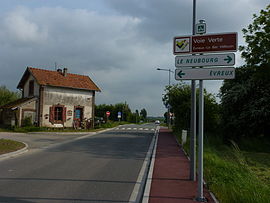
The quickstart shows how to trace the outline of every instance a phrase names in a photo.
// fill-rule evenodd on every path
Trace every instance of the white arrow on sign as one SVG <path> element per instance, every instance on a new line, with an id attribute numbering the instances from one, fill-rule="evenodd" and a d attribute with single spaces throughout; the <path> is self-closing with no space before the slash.
<path id="1" fill-rule="evenodd" d="M 175 72 L 175 79 L 178 80 L 217 80 L 230 79 L 234 79 L 235 77 L 235 69 L 231 67 L 228 67 L 224 68 L 192 68 L 186 69 L 188 68 L 176 69 Z"/>
<path id="2" fill-rule="evenodd" d="M 198 55 L 180 56 L 176 56 L 175 59 L 175 66 L 178 67 L 189 67 L 208 66 L 230 66 L 235 64 L 235 54 L 233 53 L 229 53 L 227 54 L 222 54 L 202 55 Z"/>

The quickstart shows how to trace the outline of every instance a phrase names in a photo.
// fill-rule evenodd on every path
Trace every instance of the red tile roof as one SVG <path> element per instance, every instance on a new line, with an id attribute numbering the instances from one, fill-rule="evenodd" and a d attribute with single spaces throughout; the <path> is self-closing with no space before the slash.
<path id="1" fill-rule="evenodd" d="M 36 80 L 39 85 L 46 85 L 59 87 L 63 87 L 79 89 L 91 90 L 96 91 L 100 91 L 100 90 L 94 82 L 87 76 L 68 73 L 65 77 L 62 72 L 47 70 L 30 67 L 27 67 L 27 69 L 18 85 L 18 88 L 22 88 L 25 80 L 30 72 Z"/>

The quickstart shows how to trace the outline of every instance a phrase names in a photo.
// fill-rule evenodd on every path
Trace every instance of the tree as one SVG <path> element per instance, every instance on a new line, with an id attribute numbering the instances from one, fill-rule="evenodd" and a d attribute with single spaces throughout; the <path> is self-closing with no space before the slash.
<path id="1" fill-rule="evenodd" d="M 248 26 L 247 29 L 243 29 L 244 37 L 248 45 L 239 47 L 242 52 L 242 57 L 246 60 L 246 65 L 236 69 L 236 76 L 234 80 L 225 80 L 220 92 L 221 92 L 222 121 L 224 128 L 224 134 L 226 139 L 232 139 L 236 140 L 243 136 L 246 137 L 270 136 L 270 69 L 270 23 L 270 4 L 266 9 L 261 11 L 259 16 L 253 15 L 254 20 L 253 23 Z"/>
<path id="2" fill-rule="evenodd" d="M 9 90 L 4 86 L 0 86 L 0 106 L 1 106 L 8 103 L 16 100 L 20 98 L 21 96 L 22 95 L 18 92 L 13 92 Z"/>
<path id="3" fill-rule="evenodd" d="M 135 115 L 136 116 L 135 119 L 136 117 L 135 123 L 139 123 L 138 122 L 140 119 L 139 112 L 136 108 Z"/>
<path id="4" fill-rule="evenodd" d="M 125 121 L 127 121 L 127 118 L 130 113 L 131 115 L 131 111 L 128 104 L 124 103 L 118 103 L 114 105 L 110 104 L 111 105 L 104 104 L 96 105 L 95 110 L 95 116 L 100 117 L 106 118 L 106 112 L 108 111 L 110 112 L 110 116 L 109 119 L 114 121 L 118 121 L 118 112 L 121 112 L 122 119 L 120 120 Z"/>
<path id="5" fill-rule="evenodd" d="M 262 66 L 269 65 L 270 63 L 270 53 L 269 49 L 270 45 L 270 4 L 266 7 L 266 10 L 261 10 L 260 15 L 261 16 L 258 16 L 254 14 L 253 17 L 254 20 L 252 24 L 242 30 L 244 35 L 245 40 L 247 44 L 247 46 L 240 46 L 239 48 L 241 52 L 242 50 L 242 56 L 245 60 L 248 66 Z"/>
<path id="6" fill-rule="evenodd" d="M 136 123 L 138 118 L 138 116 L 136 112 L 134 113 L 130 113 L 127 118 L 127 121 L 132 123 Z"/>
<path id="7" fill-rule="evenodd" d="M 166 107 L 169 103 L 171 107 L 169 111 L 174 112 L 175 116 L 175 124 L 181 129 L 189 129 L 190 115 L 190 107 L 191 103 L 190 102 L 190 98 L 191 90 L 189 86 L 184 84 L 185 83 L 179 83 L 179 84 L 166 87 L 164 96 L 163 97 L 163 102 Z M 167 111 L 164 115 L 164 117 L 166 116 L 165 120 L 167 121 Z"/>
<path id="8" fill-rule="evenodd" d="M 143 108 L 140 112 L 141 119 L 144 121 L 147 121 L 147 113 L 146 109 Z"/>
<path id="9" fill-rule="evenodd" d="M 163 102 L 167 107 L 168 103 L 171 107 L 171 112 L 173 112 L 175 117 L 175 124 L 177 128 L 182 129 L 189 129 L 190 127 L 191 95 L 191 89 L 189 85 L 182 83 L 178 83 L 180 84 L 170 86 L 166 88 L 166 92 L 163 98 Z M 214 96 L 210 93 L 204 90 L 204 101 L 205 105 L 204 118 L 205 122 L 204 126 L 206 132 L 212 132 L 216 130 L 219 126 L 220 117 L 219 114 L 219 106 L 216 101 Z M 196 93 L 198 98 L 199 93 L 197 89 Z M 163 115 L 167 117 L 167 112 Z M 198 107 L 198 102 L 197 105 Z"/>

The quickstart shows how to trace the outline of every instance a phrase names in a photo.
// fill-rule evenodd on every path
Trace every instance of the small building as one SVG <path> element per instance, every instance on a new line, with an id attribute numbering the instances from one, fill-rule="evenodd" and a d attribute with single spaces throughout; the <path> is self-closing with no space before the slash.
<path id="1" fill-rule="evenodd" d="M 59 69 L 56 71 L 27 67 L 17 87 L 22 91 L 22 98 L 18 100 L 1 107 L 2 122 L 7 125 L 14 125 L 23 126 L 23 121 L 27 118 L 34 124 L 41 127 L 81 127 L 83 123 L 89 125 L 86 127 L 94 127 L 94 121 L 95 92 L 100 90 L 94 82 L 88 76 L 68 73 L 68 69 L 64 68 L 63 70 Z"/>

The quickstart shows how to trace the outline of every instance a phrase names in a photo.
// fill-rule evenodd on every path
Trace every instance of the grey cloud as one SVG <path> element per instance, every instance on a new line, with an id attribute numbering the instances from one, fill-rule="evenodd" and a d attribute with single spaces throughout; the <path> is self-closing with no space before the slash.
<path id="1" fill-rule="evenodd" d="M 62 67 L 67 66 L 70 72 L 81 74 L 88 74 L 101 88 L 102 92 L 97 94 L 97 103 L 114 103 L 127 101 L 133 109 L 146 108 L 150 115 L 162 115 L 165 111 L 161 98 L 164 88 L 168 83 L 168 73 L 163 71 L 155 71 L 156 67 L 174 69 L 174 57 L 172 53 L 172 37 L 179 35 L 187 35 L 191 34 L 192 12 L 192 0 L 104 0 L 102 4 L 98 4 L 101 11 L 100 5 L 106 5 L 105 12 L 94 11 L 96 8 L 88 8 L 78 4 L 78 8 L 85 9 L 74 9 L 76 4 L 72 4 L 72 9 L 62 3 L 63 7 L 46 7 L 38 6 L 18 7 L 0 14 L 0 47 L 0 85 L 4 84 L 11 88 L 15 88 L 27 65 L 53 70 L 55 61 Z M 208 24 L 208 32 L 240 31 L 244 25 L 251 21 L 252 14 L 265 7 L 268 1 L 264 0 L 257 1 L 253 0 L 223 1 L 206 0 L 197 2 L 198 19 L 205 18 Z M 221 82 L 212 81 L 204 83 L 210 92 L 217 93 Z M 176 84 L 174 80 L 172 74 L 172 82 Z M 91 6 L 96 5 L 92 2 Z M 238 63 L 242 61 L 237 59 Z"/>
<path id="2" fill-rule="evenodd" d="M 72 73 L 89 74 L 96 81 L 103 91 L 97 100 L 101 103 L 115 103 L 118 101 L 126 101 L 135 108 L 138 106 L 143 106 L 146 100 L 151 103 L 147 98 L 149 88 L 152 94 L 151 98 L 160 98 L 160 91 L 155 87 L 159 80 L 163 76 L 151 77 L 155 71 L 154 67 L 161 64 L 166 64 L 168 60 L 168 52 L 171 53 L 171 45 L 167 44 L 155 44 L 146 40 L 142 35 L 138 36 L 137 27 L 142 21 L 135 17 L 114 15 L 106 16 L 90 11 L 78 9 L 67 9 L 59 7 L 55 8 L 37 8 L 31 9 L 24 7 L 19 7 L 6 14 L 0 21 L 0 28 L 5 31 L 0 33 L 0 45 L 5 48 L 0 50 L 0 66 L 3 71 L 1 74 L 1 86 L 3 83 L 14 90 L 27 65 L 48 69 L 54 69 L 54 61 L 62 67 L 67 66 Z M 152 104 L 152 108 L 160 109 L 160 105 Z M 142 98 L 146 95 L 145 101 Z"/>
<path id="3" fill-rule="evenodd" d="M 149 0 L 145 1 L 139 0 L 128 0 L 130 1 L 122 0 L 111 0 L 106 2 L 113 8 L 123 15 L 132 16 L 136 17 L 144 21 L 137 27 L 143 36 L 150 38 L 148 39 L 155 40 L 161 42 L 166 42 L 171 39 L 174 35 L 181 33 L 191 33 L 192 13 L 192 1 L 188 0 L 183 0 L 179 1 L 173 0 Z"/>
<path id="4" fill-rule="evenodd" d="M 120 69 L 126 67 L 131 59 L 130 56 L 135 51 L 132 47 L 127 46 L 123 49 L 119 48 L 123 45 L 122 33 L 126 33 L 126 38 L 131 41 L 134 27 L 138 23 L 137 19 L 128 17 L 110 16 L 101 16 L 93 12 L 89 12 L 85 10 L 70 10 L 62 8 L 40 8 L 32 10 L 23 7 L 19 7 L 6 16 L 1 23 L 1 30 L 6 31 L 1 34 L 0 43 L 6 47 L 6 52 L 12 52 L 14 55 L 21 56 L 22 50 L 24 59 L 31 57 L 31 62 L 39 66 L 47 65 L 49 61 L 53 64 L 55 60 L 63 64 L 72 66 L 79 63 L 80 67 L 86 69 L 91 63 L 91 68 L 96 69 L 102 69 L 111 67 Z"/>
<path id="5" fill-rule="evenodd" d="M 189 35 L 192 31 L 192 0 L 146 0 L 148 1 L 140 0 L 105 0 L 111 7 L 124 15 L 133 16 L 144 20 L 138 27 L 141 34 L 161 42 L 171 40 L 171 36 L 184 35 Z M 267 0 L 241 0 L 237 1 L 233 0 L 220 1 L 210 0 L 206 0 L 202 1 L 196 1 L 197 21 L 200 19 L 205 19 L 207 23 L 207 31 L 212 33 L 225 32 L 239 32 L 240 38 L 242 34 L 241 30 L 248 25 L 251 21 L 253 13 L 257 13 L 262 9 L 266 7 L 269 3 Z"/>

